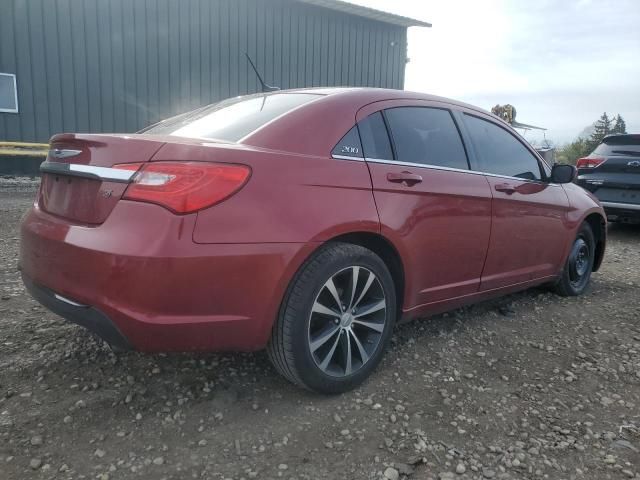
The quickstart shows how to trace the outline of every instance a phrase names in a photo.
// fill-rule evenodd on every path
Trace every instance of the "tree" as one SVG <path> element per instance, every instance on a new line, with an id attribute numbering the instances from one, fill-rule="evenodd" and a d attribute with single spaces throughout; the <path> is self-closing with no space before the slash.
<path id="1" fill-rule="evenodd" d="M 605 111 L 600 118 L 591 126 L 586 128 L 583 132 L 593 130 L 587 139 L 584 133 L 573 142 L 565 145 L 557 150 L 555 158 L 558 163 L 575 164 L 577 159 L 587 156 L 600 144 L 605 136 L 612 133 L 626 133 L 626 124 L 622 117 L 618 114 L 615 119 L 610 118 Z"/>
<path id="2" fill-rule="evenodd" d="M 578 158 L 581 158 L 590 154 L 593 149 L 591 147 L 588 140 L 579 137 L 577 140 L 560 148 L 556 154 L 556 160 L 558 163 L 571 164 L 575 164 Z"/>
<path id="3" fill-rule="evenodd" d="M 604 137 L 612 132 L 612 120 L 608 116 L 605 111 L 600 118 L 594 125 L 594 131 L 588 140 L 588 144 L 591 150 L 595 149 L 602 141 Z"/>
<path id="4" fill-rule="evenodd" d="M 615 122 L 613 127 L 611 131 L 611 133 L 621 134 L 625 134 L 627 133 L 626 128 L 626 123 L 619 113 L 615 118 Z"/>

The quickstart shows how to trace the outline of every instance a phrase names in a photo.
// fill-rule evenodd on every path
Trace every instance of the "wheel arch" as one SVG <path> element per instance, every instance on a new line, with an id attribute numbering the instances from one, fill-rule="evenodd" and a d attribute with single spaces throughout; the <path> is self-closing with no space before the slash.
<path id="1" fill-rule="evenodd" d="M 405 289 L 405 268 L 401 257 L 398 251 L 391 241 L 378 233 L 366 232 L 353 232 L 339 235 L 328 240 L 324 243 L 339 242 L 354 244 L 361 246 L 370 250 L 381 258 L 389 270 L 393 280 L 396 292 L 397 311 L 399 316 L 401 314 L 404 301 Z"/>
<path id="2" fill-rule="evenodd" d="M 291 289 L 307 261 L 311 258 L 322 248 L 331 243 L 347 243 L 361 246 L 370 250 L 380 257 L 390 271 L 395 287 L 398 319 L 402 318 L 402 309 L 405 301 L 406 281 L 404 263 L 400 254 L 395 246 L 389 239 L 378 233 L 367 231 L 352 231 L 347 233 L 340 233 L 321 242 L 308 243 L 305 248 L 301 249 L 291 263 L 291 270 L 283 274 L 272 300 L 270 308 L 255 344 L 261 347 L 265 346 L 272 335 L 275 322 L 290 294 Z"/>
<path id="3" fill-rule="evenodd" d="M 606 220 L 600 213 L 594 212 L 587 215 L 584 220 L 590 227 L 594 235 L 596 244 L 595 247 L 595 255 L 593 267 L 594 272 L 598 271 L 603 261 L 606 242 Z"/>

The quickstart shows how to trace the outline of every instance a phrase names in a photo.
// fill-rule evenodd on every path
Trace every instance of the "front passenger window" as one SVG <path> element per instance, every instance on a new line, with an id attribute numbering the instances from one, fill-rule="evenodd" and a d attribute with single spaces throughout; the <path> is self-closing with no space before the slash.
<path id="1" fill-rule="evenodd" d="M 531 180 L 541 180 L 540 166 L 535 156 L 509 132 L 493 123 L 464 113 L 464 121 L 480 161 L 479 170 L 488 173 Z"/>

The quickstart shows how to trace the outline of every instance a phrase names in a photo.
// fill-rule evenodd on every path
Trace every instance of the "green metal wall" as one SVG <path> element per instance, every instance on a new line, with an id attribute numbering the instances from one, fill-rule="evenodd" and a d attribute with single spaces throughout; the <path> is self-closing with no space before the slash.
<path id="1" fill-rule="evenodd" d="M 52 134 L 60 132 L 133 132 L 165 117 L 225 98 L 257 91 L 258 83 L 243 55 L 245 51 L 251 55 L 267 83 L 285 88 L 346 85 L 403 88 L 406 54 L 406 28 L 392 25 L 290 0 L 0 0 L 0 72 L 17 74 L 19 114 L 0 113 L 0 140 L 47 141 Z"/>

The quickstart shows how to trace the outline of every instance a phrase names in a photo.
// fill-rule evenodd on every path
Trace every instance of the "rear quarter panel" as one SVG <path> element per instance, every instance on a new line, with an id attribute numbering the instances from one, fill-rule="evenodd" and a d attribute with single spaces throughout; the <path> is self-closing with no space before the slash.
<path id="1" fill-rule="evenodd" d="M 193 238 L 196 243 L 244 243 L 321 242 L 344 233 L 355 232 L 379 232 L 379 221 L 373 198 L 370 175 L 364 162 L 338 160 L 316 156 L 289 153 L 244 146 L 240 148 L 222 145 L 200 145 L 166 144 L 156 155 L 152 161 L 166 161 L 178 158 L 188 158 L 193 161 L 216 161 L 249 165 L 252 170 L 250 179 L 240 191 L 220 204 L 198 212 Z"/>

